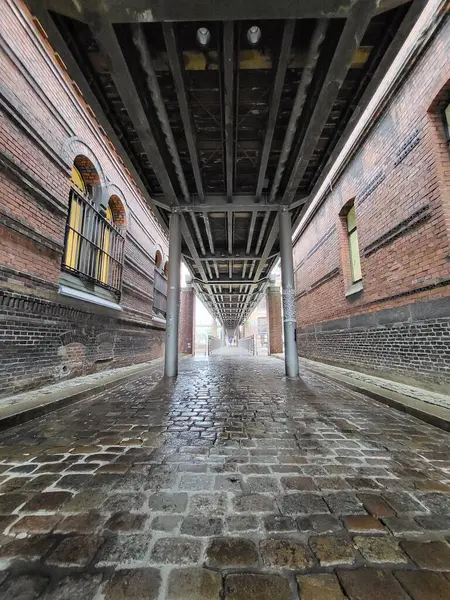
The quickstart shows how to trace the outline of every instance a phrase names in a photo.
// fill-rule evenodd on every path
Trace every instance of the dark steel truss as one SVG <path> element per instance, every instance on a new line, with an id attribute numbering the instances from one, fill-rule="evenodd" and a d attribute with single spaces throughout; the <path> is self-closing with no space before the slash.
<path id="1" fill-rule="evenodd" d="M 295 226 L 327 173 L 424 6 L 426 0 L 359 0 L 345 3 L 340 0 L 299 1 L 293 6 L 290 0 L 241 2 L 237 0 L 181 3 L 169 0 L 154 7 L 151 19 L 141 10 L 142 0 L 130 0 L 126 3 L 97 0 L 26 0 L 32 12 L 40 21 L 57 51 L 165 229 L 171 210 L 182 212 L 183 256 L 192 276 L 195 289 L 214 316 L 230 329 L 244 321 L 264 293 L 279 252 L 278 211 L 288 206 Z M 200 49 L 195 37 L 199 26 L 209 28 L 210 42 Z M 251 45 L 246 31 L 256 23 L 262 34 L 261 44 Z"/>

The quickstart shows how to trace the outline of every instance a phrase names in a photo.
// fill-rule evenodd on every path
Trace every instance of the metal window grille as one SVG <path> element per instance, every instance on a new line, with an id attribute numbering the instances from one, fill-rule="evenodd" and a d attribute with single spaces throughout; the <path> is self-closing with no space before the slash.
<path id="1" fill-rule="evenodd" d="M 154 295 L 153 306 L 155 310 L 165 316 L 166 316 L 167 306 L 167 280 L 165 276 L 161 273 L 155 269 L 154 276 Z"/>
<path id="2" fill-rule="evenodd" d="M 62 262 L 62 268 L 68 272 L 95 283 L 110 290 L 120 297 L 124 246 L 124 238 L 118 228 L 104 217 L 88 198 L 81 195 L 72 189 L 70 195 L 69 213 L 66 226 L 65 249 Z"/>

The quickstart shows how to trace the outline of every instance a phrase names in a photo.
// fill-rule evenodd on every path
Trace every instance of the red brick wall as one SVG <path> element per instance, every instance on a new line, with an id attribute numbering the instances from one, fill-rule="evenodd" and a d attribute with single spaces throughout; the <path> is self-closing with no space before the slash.
<path id="1" fill-rule="evenodd" d="M 326 328 L 326 323 L 360 315 L 364 329 L 379 326 L 376 315 L 381 311 L 396 310 L 413 302 L 422 302 L 430 308 L 429 320 L 433 315 L 431 300 L 450 305 L 450 187 L 450 157 L 446 143 L 441 110 L 450 95 L 450 22 L 446 22 L 431 42 L 365 140 L 294 247 L 298 329 L 310 332 L 299 343 L 300 354 L 316 358 L 359 365 L 358 342 L 349 340 L 344 347 L 337 342 L 339 335 L 321 345 L 317 332 Z M 351 283 L 346 233 L 340 213 L 345 204 L 354 198 L 364 287 L 361 293 L 345 297 Z M 404 376 L 410 372 L 414 377 L 444 381 L 450 379 L 450 361 L 445 355 L 435 369 L 424 371 L 421 365 L 404 365 L 400 370 Z M 377 353 L 385 353 L 385 360 L 372 368 L 396 371 L 397 365 L 387 343 L 377 348 Z M 329 327 L 338 332 L 339 322 Z M 369 359 L 363 367 L 371 368 Z M 367 190 L 372 182 L 374 190 Z M 343 321 L 342 330 L 348 328 Z"/>
<path id="2" fill-rule="evenodd" d="M 4 309 L 0 328 L 13 321 L 20 324 L 24 313 L 14 311 L 18 304 L 26 302 L 30 312 L 35 311 L 33 325 L 42 318 L 42 305 L 31 300 L 38 297 L 49 303 L 46 310 L 55 315 L 62 315 L 60 305 L 69 302 L 58 294 L 69 197 L 71 169 L 76 156 L 86 156 L 88 165 L 94 165 L 98 175 L 88 183 L 100 182 L 104 199 L 113 196 L 117 205 L 121 204 L 125 209 L 120 221 L 126 237 L 122 287 L 120 320 L 110 313 L 95 323 L 95 334 L 81 353 L 87 358 L 80 369 L 64 371 L 64 377 L 107 367 L 113 364 L 143 360 L 163 354 L 161 326 L 152 320 L 154 259 L 157 248 L 162 252 L 164 263 L 168 258 L 168 245 L 166 237 L 140 192 L 67 74 L 56 61 L 46 39 L 41 36 L 23 4 L 0 0 L 2 51 L 0 58 L 1 101 L 0 110 L 0 287 Z M 42 339 L 29 342 L 25 353 L 26 331 L 22 330 L 16 339 L 9 335 L 0 352 L 5 361 L 0 366 L 0 371 L 11 380 L 10 389 L 18 389 L 25 380 L 17 360 L 24 366 L 38 357 L 42 372 L 39 381 L 56 379 L 61 376 L 61 357 L 67 355 L 63 339 L 52 337 L 48 356 L 41 352 L 46 346 Z M 101 340 L 102 327 L 121 329 L 120 344 L 109 362 L 99 358 L 93 339 Z M 92 312 L 92 304 L 77 301 L 77 318 L 71 321 L 70 312 L 64 312 L 63 328 L 75 330 Z M 26 386 L 34 385 L 28 377 Z"/>
<path id="3" fill-rule="evenodd" d="M 268 348 L 269 354 L 283 353 L 282 333 L 283 323 L 282 324 L 281 301 L 281 292 L 279 287 L 270 287 L 267 291 L 267 301 L 268 329 Z"/>
<path id="4" fill-rule="evenodd" d="M 194 329 L 195 307 L 195 292 L 193 287 L 189 286 L 181 289 L 180 300 L 179 345 L 179 352 L 187 354 L 194 354 Z"/>

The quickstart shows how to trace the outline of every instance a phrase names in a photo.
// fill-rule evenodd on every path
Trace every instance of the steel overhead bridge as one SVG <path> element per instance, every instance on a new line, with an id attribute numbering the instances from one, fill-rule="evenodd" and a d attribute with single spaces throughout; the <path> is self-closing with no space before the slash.
<path id="1" fill-rule="evenodd" d="M 182 237 L 181 253 L 191 273 L 198 294 L 226 329 L 233 329 L 244 321 L 264 292 L 270 272 L 285 241 L 285 252 L 289 252 L 292 228 L 300 220 L 315 189 L 319 186 L 425 5 L 425 0 L 90 0 L 26 0 L 31 12 L 37 17 L 66 66 L 163 225 L 167 228 L 171 214 L 179 214 Z"/>

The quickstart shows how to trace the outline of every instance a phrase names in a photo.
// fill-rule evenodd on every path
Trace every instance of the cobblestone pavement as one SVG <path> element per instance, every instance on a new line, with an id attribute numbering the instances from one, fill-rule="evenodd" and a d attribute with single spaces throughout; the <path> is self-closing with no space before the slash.
<path id="1" fill-rule="evenodd" d="M 311 373 L 301 381 L 285 381 L 283 362 L 272 358 L 221 357 L 181 361 L 181 374 L 174 384 L 162 381 L 153 387 L 146 375 L 97 396 L 0 434 L 0 598 L 8 600 L 296 600 L 409 600 L 449 600 L 450 594 L 450 435 Z"/>

